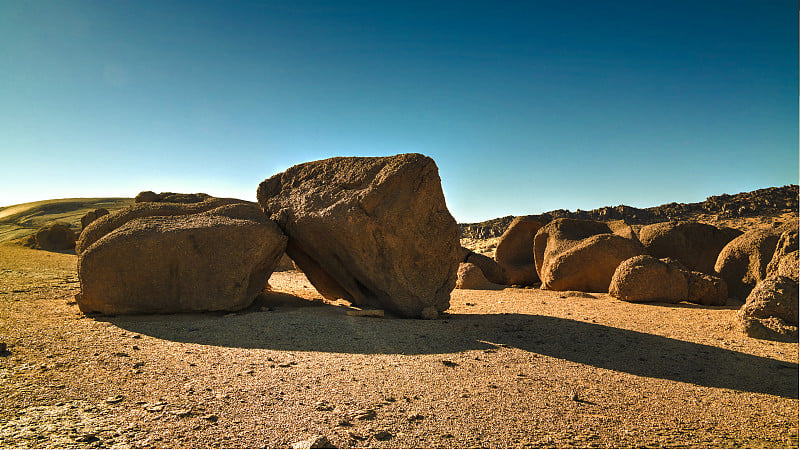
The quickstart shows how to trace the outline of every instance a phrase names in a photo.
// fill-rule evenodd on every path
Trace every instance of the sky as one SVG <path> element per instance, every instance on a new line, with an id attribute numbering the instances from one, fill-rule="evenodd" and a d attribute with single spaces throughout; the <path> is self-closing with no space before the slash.
<path id="1" fill-rule="evenodd" d="M 295 164 L 336 156 L 383 156 L 417 151 L 436 160 L 449 210 L 460 223 L 510 215 L 535 214 L 556 209 L 584 210 L 623 204 L 642 208 L 672 202 L 698 202 L 709 196 L 798 183 L 798 4 L 794 0 L 510 1 L 335 1 L 0 0 L 0 206 L 53 198 L 88 197 L 132 197 L 142 190 L 203 193 L 254 200 L 259 182 Z"/>

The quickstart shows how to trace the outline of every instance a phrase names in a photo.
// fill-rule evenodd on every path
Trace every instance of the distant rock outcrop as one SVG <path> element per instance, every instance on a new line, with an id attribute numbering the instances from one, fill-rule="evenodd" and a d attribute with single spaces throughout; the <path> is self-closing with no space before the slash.
<path id="1" fill-rule="evenodd" d="M 182 193 L 164 192 L 157 194 L 151 191 L 142 191 L 135 198 L 135 203 L 152 202 L 179 203 L 197 203 L 205 201 L 213 197 L 204 193 Z"/>
<path id="2" fill-rule="evenodd" d="M 649 254 L 657 258 L 674 258 L 691 270 L 710 274 L 714 274 L 714 266 L 718 256 L 723 247 L 742 232 L 723 231 L 712 225 L 692 222 L 665 222 L 644 226 L 638 233 L 639 239 Z"/>
<path id="3" fill-rule="evenodd" d="M 68 224 L 60 223 L 53 223 L 44 226 L 38 229 L 35 234 L 29 236 L 22 240 L 22 244 L 28 247 L 42 250 L 55 251 L 72 250 L 75 246 L 77 234 L 70 228 Z"/>
<path id="4" fill-rule="evenodd" d="M 618 265 L 624 260 L 646 253 L 639 242 L 611 233 L 611 229 L 606 224 L 599 222 L 570 219 L 557 219 L 540 228 L 534 239 L 534 254 L 536 266 L 542 283 L 542 288 L 561 291 L 572 290 L 590 292 L 608 292 L 611 279 Z"/>
<path id="5" fill-rule="evenodd" d="M 103 216 L 109 214 L 108 210 L 104 208 L 97 208 L 87 213 L 81 217 L 81 230 L 83 230 L 92 222 L 98 218 Z"/>
<path id="6" fill-rule="evenodd" d="M 697 203 L 672 203 L 643 209 L 623 205 L 612 207 L 608 206 L 588 211 L 578 210 L 574 212 L 566 210 L 555 210 L 542 214 L 552 219 L 565 218 L 601 221 L 624 220 L 631 224 L 641 225 L 672 221 L 693 221 L 698 214 L 712 214 L 720 218 L 743 217 L 750 217 L 798 211 L 798 184 L 779 187 L 774 187 L 731 195 L 725 194 L 709 197 L 705 201 Z M 485 239 L 501 236 L 513 219 L 513 215 L 476 223 L 459 224 L 460 235 L 464 238 Z"/>
<path id="7" fill-rule="evenodd" d="M 78 271 L 82 292 L 76 297 L 80 309 L 86 313 L 116 314 L 235 310 L 247 307 L 262 290 L 284 251 L 287 239 L 274 222 L 267 219 L 257 205 L 239 200 L 211 198 L 204 202 L 188 204 L 162 203 L 140 203 L 128 208 L 102 217 L 92 222 L 82 234 L 78 246 Z"/>
<path id="8" fill-rule="evenodd" d="M 287 253 L 322 295 L 328 298 L 343 298 L 358 306 L 379 307 L 407 317 L 432 317 L 449 307 L 450 293 L 455 286 L 461 253 L 457 226 L 446 206 L 437 167 L 433 160 L 420 154 L 405 154 L 387 157 L 339 157 L 297 165 L 262 182 L 258 189 L 258 201 L 265 213 L 274 219 L 289 237 Z"/>
<path id="9" fill-rule="evenodd" d="M 540 282 L 534 258 L 534 238 L 538 230 L 549 222 L 549 217 L 537 216 L 522 216 L 514 219 L 500 238 L 498 242 L 495 254 L 495 261 L 502 268 L 506 279 L 501 283 L 509 285 L 521 285 L 528 286 Z"/>

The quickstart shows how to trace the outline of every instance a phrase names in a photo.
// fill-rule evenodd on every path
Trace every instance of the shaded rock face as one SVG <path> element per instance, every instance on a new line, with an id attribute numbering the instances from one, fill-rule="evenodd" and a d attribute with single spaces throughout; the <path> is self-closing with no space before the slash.
<path id="1" fill-rule="evenodd" d="M 608 292 L 611 279 L 618 265 L 625 260 L 645 253 L 641 245 L 636 241 L 612 233 L 609 227 L 604 223 L 571 219 L 557 219 L 542 227 L 534 238 L 534 255 L 537 269 L 544 289 L 563 291 L 570 290 L 592 292 Z"/>
<path id="2" fill-rule="evenodd" d="M 652 302 L 677 303 L 686 300 L 689 295 L 687 280 L 682 271 L 675 266 L 648 255 L 639 255 L 626 260 L 619 264 L 614 273 L 609 286 L 609 294 L 619 299 L 631 302 Z"/>
<path id="3" fill-rule="evenodd" d="M 157 194 L 151 191 L 142 191 L 134 199 L 135 203 L 152 202 L 179 203 L 197 203 L 205 201 L 212 198 L 209 194 L 202 193 L 186 194 L 182 193 L 164 192 Z"/>
<path id="4" fill-rule="evenodd" d="M 473 289 L 477 290 L 496 289 L 502 289 L 503 285 L 496 284 L 489 281 L 479 267 L 471 263 L 460 263 L 457 275 L 456 289 Z"/>
<path id="5" fill-rule="evenodd" d="M 484 255 L 470 252 L 463 262 L 473 264 L 479 268 L 488 281 L 495 284 L 505 284 L 506 277 L 502 267 L 496 263 L 496 261 Z"/>
<path id="6" fill-rule="evenodd" d="M 736 231 L 732 229 L 723 231 L 711 225 L 691 222 L 666 222 L 643 226 L 639 232 L 639 239 L 646 249 L 647 253 L 657 258 L 673 258 L 678 260 L 690 270 L 710 274 L 714 274 L 714 266 L 718 256 L 723 247 L 734 238 L 731 233 Z"/>
<path id="7" fill-rule="evenodd" d="M 688 294 L 687 301 L 701 305 L 714 306 L 723 306 L 727 304 L 728 294 L 727 283 L 718 277 L 695 271 L 684 271 L 683 273 L 686 278 L 688 285 Z"/>
<path id="8" fill-rule="evenodd" d="M 76 297 L 81 310 L 86 313 L 118 314 L 235 310 L 247 307 L 262 290 L 284 251 L 287 239 L 274 222 L 267 219 L 257 205 L 231 199 L 211 199 L 205 202 L 192 204 L 142 203 L 100 218 L 92 223 L 81 236 L 78 269 L 82 292 Z"/>
<path id="9" fill-rule="evenodd" d="M 42 227 L 34 234 L 26 238 L 22 243 L 28 247 L 37 249 L 55 251 L 70 250 L 75 248 L 76 238 L 76 233 L 70 228 L 68 224 L 58 223 L 52 223 Z"/>
<path id="10" fill-rule="evenodd" d="M 446 206 L 437 167 L 433 160 L 420 154 L 405 154 L 388 157 L 340 157 L 297 165 L 262 182 L 258 189 L 258 201 L 265 213 L 276 221 L 289 238 L 287 253 L 321 294 L 328 298 L 343 298 L 359 306 L 380 307 L 406 317 L 431 316 L 448 308 L 450 293 L 455 286 L 461 253 L 457 225 Z"/>
<path id="11" fill-rule="evenodd" d="M 535 262 L 533 250 L 534 244 L 534 238 L 538 230 L 550 220 L 546 217 L 529 215 L 515 218 L 499 239 L 495 254 L 495 260 L 502 269 L 506 277 L 502 284 L 515 285 L 532 285 L 538 282 L 539 278 Z"/>
<path id="12" fill-rule="evenodd" d="M 798 283 L 791 279 L 778 276 L 773 276 L 759 282 L 748 296 L 746 302 L 738 312 L 738 316 L 747 335 L 751 337 L 774 340 L 797 339 L 798 335 Z"/>
<path id="13" fill-rule="evenodd" d="M 749 231 L 734 239 L 725 246 L 718 256 L 715 266 L 715 271 L 727 284 L 730 296 L 742 300 L 746 298 L 757 283 L 766 278 L 767 267 L 774 254 L 779 240 L 786 226 Z"/>
<path id="14" fill-rule="evenodd" d="M 84 230 L 92 222 L 98 218 L 103 216 L 109 214 L 108 210 L 104 208 L 97 208 L 96 210 L 90 211 L 84 215 L 81 219 L 81 230 Z"/>

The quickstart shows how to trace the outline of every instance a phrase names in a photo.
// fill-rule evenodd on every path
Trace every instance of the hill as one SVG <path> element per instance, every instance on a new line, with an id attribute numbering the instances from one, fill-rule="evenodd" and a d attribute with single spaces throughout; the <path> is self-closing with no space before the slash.
<path id="1" fill-rule="evenodd" d="M 9 206 L 0 208 L 0 242 L 22 238 L 32 234 L 41 227 L 49 223 L 60 222 L 69 224 L 72 229 L 79 231 L 81 227 L 80 222 L 81 217 L 90 211 L 99 208 L 104 208 L 110 211 L 116 210 L 132 205 L 135 199 L 129 198 L 69 198 L 65 199 L 45 200 Z"/>
<path id="2" fill-rule="evenodd" d="M 642 225 L 673 220 L 697 220 L 702 216 L 712 216 L 716 220 L 722 219 L 777 215 L 788 212 L 798 213 L 798 185 L 787 185 L 789 186 L 767 188 L 733 195 L 725 194 L 709 197 L 704 202 L 690 203 L 671 203 L 643 209 L 624 205 L 612 207 L 608 206 L 588 211 L 578 210 L 574 212 L 561 209 L 542 214 L 552 219 L 565 218 L 604 221 L 622 219 L 633 225 Z M 498 237 L 503 233 L 515 216 L 507 216 L 477 223 L 458 224 L 462 238 L 483 239 Z"/>

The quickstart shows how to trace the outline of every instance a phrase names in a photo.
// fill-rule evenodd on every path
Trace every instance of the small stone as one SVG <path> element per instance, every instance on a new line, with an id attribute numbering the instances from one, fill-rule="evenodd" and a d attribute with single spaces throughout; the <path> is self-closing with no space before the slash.
<path id="1" fill-rule="evenodd" d="M 162 411 L 165 407 L 165 403 L 163 402 L 160 402 L 145 406 L 145 410 L 149 411 L 150 412 L 158 412 Z"/>
<path id="2" fill-rule="evenodd" d="M 355 411 L 352 415 L 354 419 L 361 420 L 371 420 L 376 418 L 377 414 L 374 410 L 370 409 L 361 410 Z"/>
<path id="3" fill-rule="evenodd" d="M 423 420 L 424 418 L 425 417 L 421 414 L 419 413 L 412 413 L 407 416 L 407 419 L 409 422 Z"/>
<path id="4" fill-rule="evenodd" d="M 186 417 L 190 415 L 192 411 L 191 408 L 179 408 L 181 409 L 177 409 L 169 411 L 169 413 L 179 417 Z"/>
<path id="5" fill-rule="evenodd" d="M 88 443 L 95 442 L 100 440 L 95 434 L 91 433 L 85 433 L 80 436 L 76 438 L 75 439 L 76 442 Z"/>
<path id="6" fill-rule="evenodd" d="M 459 365 L 459 364 L 456 363 L 448 360 L 442 360 L 442 363 L 447 367 L 455 367 Z"/>
<path id="7" fill-rule="evenodd" d="M 434 320 L 438 318 L 439 317 L 439 313 L 438 312 L 435 308 L 431 307 L 426 307 L 421 311 L 420 316 L 422 319 L 427 320 Z"/>
<path id="8" fill-rule="evenodd" d="M 217 415 L 213 414 L 210 414 L 202 416 L 202 419 L 206 420 L 213 423 L 217 422 L 219 419 L 219 417 Z"/>
<path id="9" fill-rule="evenodd" d="M 146 364 L 143 362 L 135 362 L 133 365 L 133 367 L 134 369 L 139 368 L 144 366 Z"/>
<path id="10" fill-rule="evenodd" d="M 124 396 L 120 395 L 115 395 L 117 396 L 112 396 L 105 399 L 105 402 L 109 404 L 115 404 L 121 402 L 124 398 Z"/>
<path id="11" fill-rule="evenodd" d="M 328 439 L 325 435 L 313 435 L 310 439 L 293 443 L 292 446 L 293 449 L 327 449 L 336 448 Z"/>
<path id="12" fill-rule="evenodd" d="M 130 355 L 124 352 L 117 352 L 112 354 L 114 355 L 112 356 L 121 357 L 130 357 Z"/>
<path id="13" fill-rule="evenodd" d="M 318 411 L 331 411 L 335 408 L 333 406 L 329 404 L 325 401 L 320 401 L 316 403 L 315 404 L 315 409 Z"/>
<path id="14" fill-rule="evenodd" d="M 350 427 L 354 425 L 349 421 L 350 420 L 345 419 L 341 419 L 338 423 L 337 426 L 344 427 Z"/>
<path id="15" fill-rule="evenodd" d="M 376 432 L 373 436 L 376 440 L 383 441 L 385 441 L 390 440 L 393 436 L 389 431 L 383 430 L 381 430 Z"/>

